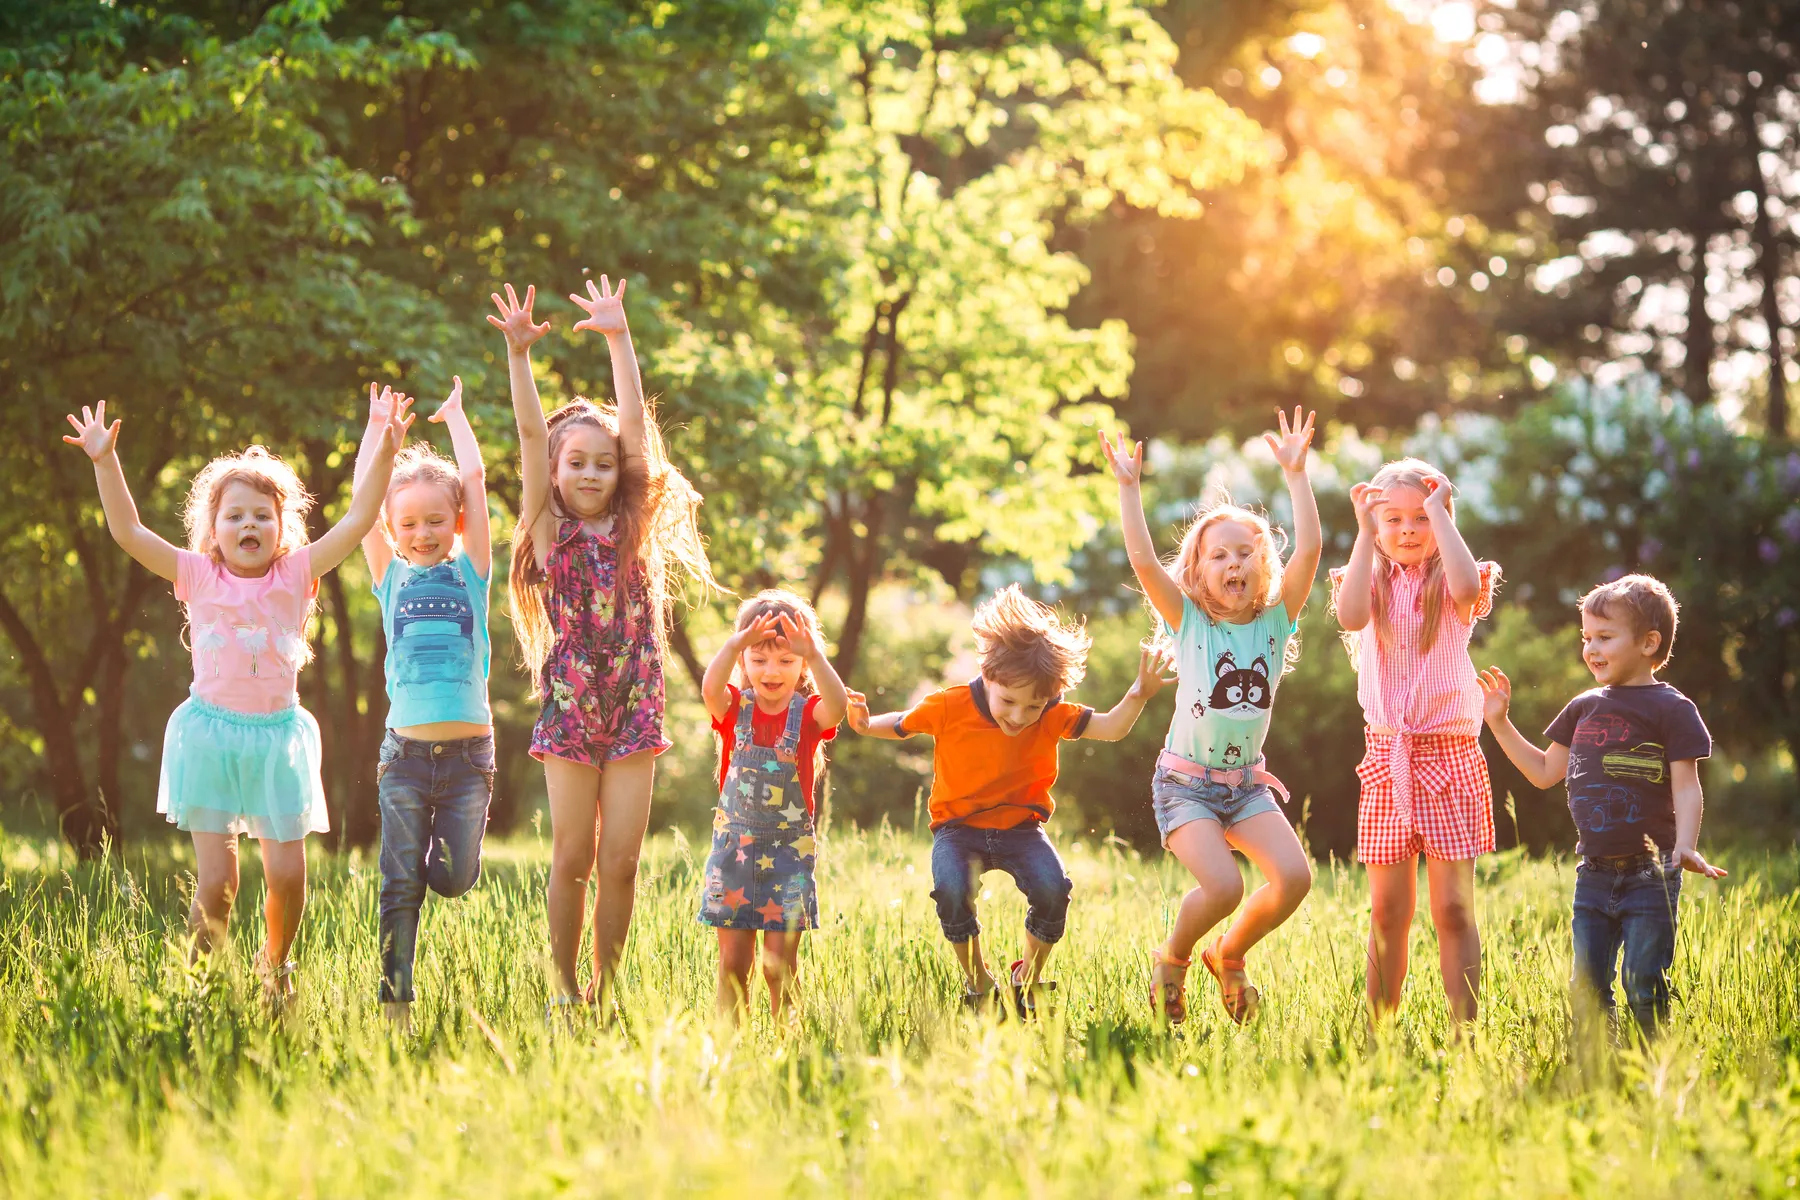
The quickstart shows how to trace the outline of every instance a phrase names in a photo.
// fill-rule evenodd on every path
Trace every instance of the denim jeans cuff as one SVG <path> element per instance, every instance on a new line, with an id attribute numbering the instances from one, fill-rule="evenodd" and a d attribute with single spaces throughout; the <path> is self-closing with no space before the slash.
<path id="1" fill-rule="evenodd" d="M 1066 927 L 1066 920 L 1053 923 L 1044 922 L 1035 920 L 1028 915 L 1025 924 L 1026 932 L 1039 941 L 1048 944 L 1058 943 L 1063 937 Z"/>
<path id="2" fill-rule="evenodd" d="M 966 921 L 953 924 L 941 923 L 945 939 L 952 944 L 959 944 L 966 943 L 981 933 L 981 927 L 978 919 L 972 918 Z"/>

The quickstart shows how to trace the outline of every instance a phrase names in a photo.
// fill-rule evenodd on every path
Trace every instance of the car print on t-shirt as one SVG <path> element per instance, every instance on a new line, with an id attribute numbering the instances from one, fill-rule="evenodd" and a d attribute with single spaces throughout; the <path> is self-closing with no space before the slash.
<path id="1" fill-rule="evenodd" d="M 474 606 L 455 564 L 447 562 L 413 572 L 403 583 L 395 599 L 393 627 L 396 646 L 401 649 L 399 682 L 415 688 L 430 685 L 447 686 L 453 690 L 469 686 L 474 650 Z"/>

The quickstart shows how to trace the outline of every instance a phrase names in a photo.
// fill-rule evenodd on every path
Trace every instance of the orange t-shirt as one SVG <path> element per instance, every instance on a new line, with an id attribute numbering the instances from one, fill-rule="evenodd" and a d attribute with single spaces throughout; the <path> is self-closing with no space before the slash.
<path id="1" fill-rule="evenodd" d="M 983 684 L 979 677 L 968 684 L 941 690 L 924 698 L 903 716 L 899 729 L 904 735 L 929 734 L 936 739 L 933 757 L 934 776 L 929 805 L 933 830 L 953 820 L 977 828 L 1003 829 L 1050 818 L 1055 807 L 1049 791 L 1057 778 L 1059 741 L 1080 737 L 1093 713 L 1090 707 L 1054 700 L 1033 726 L 1016 736 L 1007 736 L 991 718 Z"/>

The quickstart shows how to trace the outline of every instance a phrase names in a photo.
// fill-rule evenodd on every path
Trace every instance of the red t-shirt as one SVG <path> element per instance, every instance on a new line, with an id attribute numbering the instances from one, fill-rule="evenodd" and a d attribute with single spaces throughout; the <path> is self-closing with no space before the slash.
<path id="1" fill-rule="evenodd" d="M 806 799 L 809 813 L 813 811 L 816 751 L 821 742 L 835 739 L 838 731 L 836 726 L 821 730 L 815 720 L 815 709 L 821 697 L 815 694 L 807 698 L 802 718 L 800 742 L 797 755 L 799 784 Z M 731 702 L 727 714 L 710 722 L 720 738 L 721 751 L 717 770 L 719 791 L 723 791 L 731 757 L 735 750 L 735 735 L 742 693 L 735 685 L 727 684 Z M 786 728 L 787 716 L 786 711 L 770 714 L 756 706 L 752 719 L 753 744 L 772 749 L 779 741 Z"/>

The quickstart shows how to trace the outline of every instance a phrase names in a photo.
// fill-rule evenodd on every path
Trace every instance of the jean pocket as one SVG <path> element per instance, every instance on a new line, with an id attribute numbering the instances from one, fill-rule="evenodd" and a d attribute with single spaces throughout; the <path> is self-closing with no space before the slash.
<path id="1" fill-rule="evenodd" d="M 465 750 L 465 757 L 470 766 L 487 776 L 491 779 L 495 771 L 495 754 L 493 741 L 491 735 L 473 741 Z"/>

